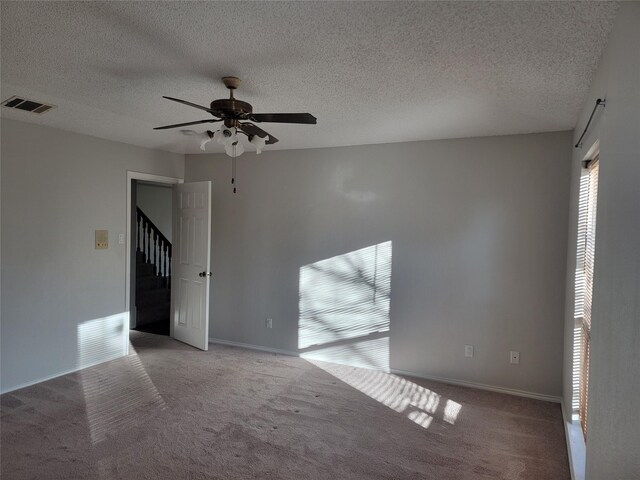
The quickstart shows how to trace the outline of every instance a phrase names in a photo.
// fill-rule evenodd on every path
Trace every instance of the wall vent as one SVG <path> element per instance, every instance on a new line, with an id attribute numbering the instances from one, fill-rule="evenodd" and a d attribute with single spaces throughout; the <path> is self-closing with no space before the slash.
<path id="1" fill-rule="evenodd" d="M 43 114 L 52 109 L 56 106 L 32 100 L 26 99 L 23 97 L 13 96 L 1 103 L 1 105 L 4 107 L 26 111 L 39 114 Z"/>

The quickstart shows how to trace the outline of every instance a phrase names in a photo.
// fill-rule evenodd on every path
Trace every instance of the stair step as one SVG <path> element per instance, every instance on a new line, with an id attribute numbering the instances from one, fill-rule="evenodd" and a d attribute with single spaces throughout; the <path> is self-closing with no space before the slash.
<path id="1" fill-rule="evenodd" d="M 144 308 L 136 308 L 136 327 L 152 323 L 159 322 L 170 322 L 170 309 L 169 305 L 165 305 L 161 306 L 157 306 Z"/>
<path id="2" fill-rule="evenodd" d="M 155 276 L 156 274 L 156 267 L 152 264 L 143 263 L 141 264 L 137 264 L 136 267 L 136 277 L 140 278 L 141 277 Z"/>
<path id="3" fill-rule="evenodd" d="M 170 323 L 168 320 L 164 320 L 142 325 L 137 325 L 136 330 L 140 331 L 154 334 L 159 335 L 166 335 L 166 336 L 170 335 Z"/>
<path id="4" fill-rule="evenodd" d="M 165 288 L 156 288 L 158 289 L 136 291 L 136 307 L 138 308 L 156 305 L 162 305 L 170 303 L 170 290 Z"/>
<path id="5" fill-rule="evenodd" d="M 166 288 L 166 281 L 164 277 L 160 277 L 152 275 L 147 276 L 139 277 L 136 280 L 136 294 L 144 290 L 151 290 L 161 288 Z"/>

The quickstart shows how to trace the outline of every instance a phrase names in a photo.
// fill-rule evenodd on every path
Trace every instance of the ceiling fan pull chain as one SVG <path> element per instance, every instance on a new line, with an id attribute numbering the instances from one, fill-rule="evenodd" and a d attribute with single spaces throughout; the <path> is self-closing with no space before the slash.
<path id="1" fill-rule="evenodd" d="M 236 157 L 235 153 L 236 149 L 235 145 L 233 146 L 234 154 L 232 158 L 232 178 L 231 182 L 234 187 L 233 188 L 233 192 L 235 195 L 236 191 L 236 181 L 235 183 L 236 177 Z"/>

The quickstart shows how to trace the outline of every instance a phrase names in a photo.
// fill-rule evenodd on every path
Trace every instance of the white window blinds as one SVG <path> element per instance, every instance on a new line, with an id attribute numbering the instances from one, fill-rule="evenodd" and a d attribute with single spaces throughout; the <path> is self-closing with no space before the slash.
<path id="1" fill-rule="evenodd" d="M 576 316 L 580 330 L 580 362 L 579 415 L 583 432 L 586 439 L 587 431 L 590 352 L 591 334 L 591 325 L 592 299 L 595 257 L 596 219 L 599 164 L 597 156 L 589 165 L 581 180 L 579 207 L 579 216 L 576 277 Z"/>

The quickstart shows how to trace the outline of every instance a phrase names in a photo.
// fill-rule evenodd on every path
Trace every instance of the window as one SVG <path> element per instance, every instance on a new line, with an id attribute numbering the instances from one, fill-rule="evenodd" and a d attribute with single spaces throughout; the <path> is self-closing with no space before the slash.
<path id="1" fill-rule="evenodd" d="M 574 334 L 574 409 L 577 407 L 583 433 L 586 439 L 587 429 L 590 349 L 591 337 L 591 318 L 594 271 L 597 198 L 599 165 L 598 156 L 588 163 L 581 178 L 580 188 L 576 270 L 575 279 L 575 303 L 574 316 L 576 320 Z"/>

